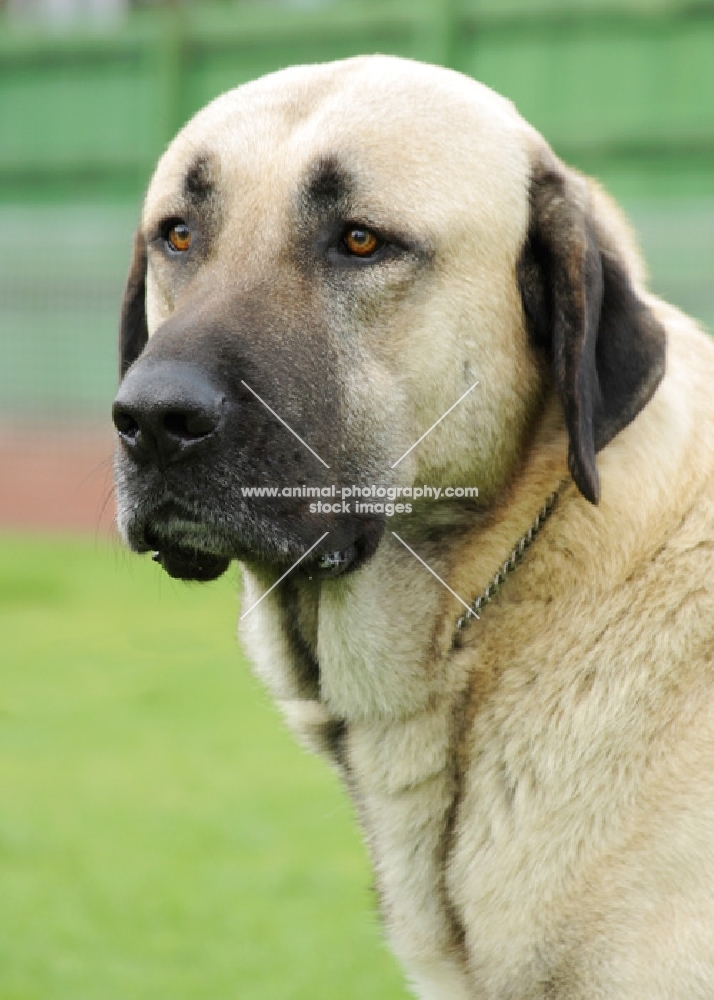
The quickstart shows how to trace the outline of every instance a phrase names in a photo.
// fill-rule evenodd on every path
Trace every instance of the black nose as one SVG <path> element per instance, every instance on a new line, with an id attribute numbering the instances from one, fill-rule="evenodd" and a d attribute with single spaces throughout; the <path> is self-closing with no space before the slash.
<path id="1" fill-rule="evenodd" d="M 225 397 L 198 366 L 184 361 L 155 361 L 148 359 L 139 362 L 128 372 L 121 385 L 113 405 L 113 420 L 123 444 L 136 460 L 156 464 L 163 468 L 169 464 L 194 455 L 214 439 L 222 426 L 226 402 Z"/>

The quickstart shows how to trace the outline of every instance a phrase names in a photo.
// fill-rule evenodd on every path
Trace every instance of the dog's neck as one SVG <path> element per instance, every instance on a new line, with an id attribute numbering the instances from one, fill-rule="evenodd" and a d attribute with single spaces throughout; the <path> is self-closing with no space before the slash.
<path id="1" fill-rule="evenodd" d="M 449 692 L 449 677 L 444 665 L 453 649 L 456 621 L 466 613 L 463 604 L 392 536 L 388 534 L 371 560 L 358 571 L 339 579 L 320 582 L 298 574 L 286 580 L 257 607 L 246 624 L 244 638 L 261 674 L 277 699 L 320 701 L 334 718 L 356 721 L 404 718 L 415 715 Z M 450 539 L 412 539 L 422 557 L 442 579 L 452 578 L 463 534 Z M 492 585 L 493 564 L 485 557 L 472 567 L 473 584 L 461 585 L 466 599 Z M 258 595 L 268 581 L 247 571 L 246 583 Z M 262 636 L 260 646 L 250 641 L 253 634 Z M 477 533 L 488 532 L 488 524 L 480 524 Z M 454 686 L 460 687 L 460 680 L 454 675 Z M 514 529 L 514 544 L 519 541 Z"/>
<path id="2" fill-rule="evenodd" d="M 361 569 L 340 579 L 319 582 L 295 575 L 271 593 L 242 621 L 241 636 L 259 674 L 279 701 L 320 701 L 332 716 L 349 720 L 405 717 L 421 711 L 444 682 L 435 676 L 434 664 L 449 654 L 455 617 L 452 596 L 390 535 Z M 269 587 L 268 576 L 246 568 L 244 605 L 248 606 Z M 427 553 L 437 567 L 446 572 L 443 554 Z"/>

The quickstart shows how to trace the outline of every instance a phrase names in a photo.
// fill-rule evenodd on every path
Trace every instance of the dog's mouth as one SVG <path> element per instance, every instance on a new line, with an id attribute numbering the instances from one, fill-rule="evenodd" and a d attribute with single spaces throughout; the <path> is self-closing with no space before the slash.
<path id="1" fill-rule="evenodd" d="M 135 521 L 128 531 L 129 544 L 137 552 L 151 552 L 153 560 L 171 577 L 185 581 L 210 582 L 224 574 L 233 559 L 273 566 L 278 573 L 294 570 L 311 579 L 330 579 L 355 569 L 372 555 L 381 537 L 383 525 L 379 523 L 367 523 L 357 526 L 333 526 L 311 551 L 309 543 L 303 546 L 295 540 L 276 549 L 260 545 L 246 547 L 244 538 L 234 536 L 234 532 L 216 528 L 168 503 L 158 508 L 142 523 Z"/>
<path id="2" fill-rule="evenodd" d="M 169 576 L 185 581 L 208 582 L 219 578 L 229 567 L 232 558 L 180 545 L 156 541 L 152 545 L 152 559 L 162 567 Z M 322 579 L 335 577 L 347 571 L 359 556 L 357 546 L 351 545 L 347 549 L 331 551 L 299 564 L 300 571 L 311 579 L 315 578 Z"/>

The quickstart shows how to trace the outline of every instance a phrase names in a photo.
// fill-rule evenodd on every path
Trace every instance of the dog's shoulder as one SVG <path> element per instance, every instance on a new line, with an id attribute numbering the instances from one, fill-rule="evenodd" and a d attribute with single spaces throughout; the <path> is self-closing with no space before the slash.
<path id="1" fill-rule="evenodd" d="M 498 993 L 523 977 L 524 989 L 539 962 L 543 977 L 560 968 L 553 982 L 610 983 L 612 996 L 626 995 L 625 982 L 639 995 L 642 981 L 655 983 L 673 963 L 681 963 L 683 978 L 714 949 L 714 934 L 704 922 L 681 950 L 666 936 L 662 912 L 693 925 L 706 912 L 714 883 L 714 625 L 714 345 L 687 317 L 654 299 L 650 302 L 668 336 L 667 373 L 648 407 L 600 453 L 603 495 L 597 508 L 570 493 L 497 605 L 472 629 L 465 652 L 473 675 L 497 678 L 490 685 L 474 684 L 460 756 L 465 766 L 447 878 L 450 892 L 464 918 L 473 968 L 483 988 Z M 507 962 L 497 958 L 504 939 L 515 941 Z M 519 892 L 508 897 L 502 887 L 518 884 Z"/>

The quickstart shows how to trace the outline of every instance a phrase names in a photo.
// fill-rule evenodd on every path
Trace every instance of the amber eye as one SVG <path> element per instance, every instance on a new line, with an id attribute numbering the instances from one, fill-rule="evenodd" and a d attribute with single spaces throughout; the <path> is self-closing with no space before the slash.
<path id="1" fill-rule="evenodd" d="M 343 243 L 345 248 L 349 253 L 359 257 L 368 257 L 373 255 L 383 245 L 381 241 L 371 230 L 355 227 L 348 230 L 343 237 Z"/>
<path id="2" fill-rule="evenodd" d="M 171 249 L 177 252 L 184 252 L 189 249 L 191 242 L 191 233 L 189 227 L 184 223 L 179 222 L 172 225 L 168 230 L 166 235 L 166 239 Z"/>

